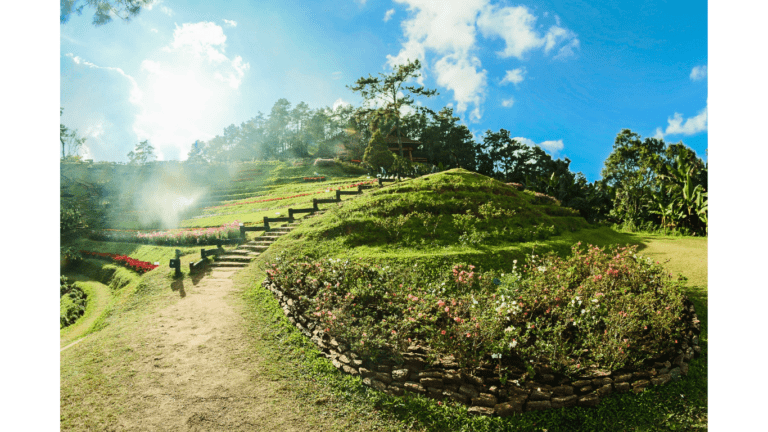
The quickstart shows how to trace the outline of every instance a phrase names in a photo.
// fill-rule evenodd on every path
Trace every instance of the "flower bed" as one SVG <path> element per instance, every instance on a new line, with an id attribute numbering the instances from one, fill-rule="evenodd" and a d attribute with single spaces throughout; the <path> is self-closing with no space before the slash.
<path id="1" fill-rule="evenodd" d="M 96 240 L 101 240 L 125 242 L 136 242 L 148 244 L 165 245 L 199 245 L 214 244 L 217 240 L 234 239 L 240 237 L 239 225 L 239 221 L 237 221 L 217 227 L 181 229 L 176 230 L 145 232 L 113 230 L 103 230 L 99 232 L 94 232 L 90 237 Z"/>
<path id="2" fill-rule="evenodd" d="M 141 274 L 159 267 L 153 263 L 136 260 L 126 255 L 122 255 L 109 253 L 103 253 L 85 250 L 81 250 L 80 253 L 85 255 L 109 259 L 114 262 L 124 266 Z"/>
<path id="3" fill-rule="evenodd" d="M 593 405 L 612 391 L 640 391 L 649 385 L 660 385 L 687 373 L 687 363 L 698 350 L 698 321 L 691 305 L 681 293 L 682 280 L 673 281 L 660 265 L 636 256 L 634 247 L 605 250 L 575 246 L 572 257 L 564 260 L 549 254 L 503 276 L 478 272 L 471 266 L 457 265 L 446 279 L 424 284 L 422 275 L 401 273 L 362 264 L 336 261 L 272 263 L 265 284 L 278 293 L 293 321 L 322 348 L 336 352 L 333 364 L 349 373 L 361 373 L 372 386 L 398 394 L 409 390 L 439 398 L 447 397 L 485 409 L 485 414 L 512 409 L 519 411 L 574 405 Z"/>
<path id="4" fill-rule="evenodd" d="M 321 177 L 303 177 L 303 180 L 311 182 L 312 181 L 323 181 L 327 178 L 323 176 Z"/>

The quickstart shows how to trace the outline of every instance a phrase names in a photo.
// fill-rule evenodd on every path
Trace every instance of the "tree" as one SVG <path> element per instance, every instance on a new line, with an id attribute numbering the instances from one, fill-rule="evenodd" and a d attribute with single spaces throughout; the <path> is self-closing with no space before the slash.
<path id="1" fill-rule="evenodd" d="M 420 77 L 421 64 L 418 59 L 413 62 L 408 61 L 405 65 L 395 65 L 393 73 L 387 75 L 380 73 L 378 77 L 369 76 L 360 78 L 356 81 L 354 86 L 347 86 L 355 92 L 359 92 L 369 106 L 360 110 L 360 114 L 367 117 L 373 115 L 376 120 L 385 117 L 394 118 L 398 141 L 399 156 L 403 157 L 403 151 L 400 128 L 401 107 L 414 105 L 414 96 L 430 97 L 437 94 L 436 90 L 426 89 L 422 86 L 404 85 L 407 81 Z M 383 106 L 377 108 L 372 107 L 378 104 Z M 374 122 L 374 127 L 378 126 Z"/>
<path id="2" fill-rule="evenodd" d="M 77 130 L 70 130 L 64 125 L 60 123 L 60 141 L 62 148 L 62 160 L 75 158 L 74 159 L 79 158 L 78 154 L 80 149 L 86 141 L 86 137 L 79 137 L 77 134 Z M 63 108 L 60 108 L 60 115 L 63 114 Z"/>
<path id="3" fill-rule="evenodd" d="M 394 156 L 388 147 L 380 131 L 376 130 L 371 139 L 363 157 L 363 162 L 374 170 L 378 172 L 380 168 L 389 169 L 394 161 Z"/>
<path id="4" fill-rule="evenodd" d="M 147 139 L 137 144 L 134 150 L 128 153 L 129 163 L 132 164 L 138 164 L 142 165 L 153 160 L 157 157 L 154 153 L 154 147 L 149 144 Z"/>
<path id="5" fill-rule="evenodd" d="M 139 13 L 142 7 L 150 5 L 155 0 L 60 0 L 60 24 L 66 24 L 73 12 L 80 16 L 86 5 L 96 10 L 92 21 L 93 26 L 100 26 L 111 22 L 113 15 L 127 22 Z"/>

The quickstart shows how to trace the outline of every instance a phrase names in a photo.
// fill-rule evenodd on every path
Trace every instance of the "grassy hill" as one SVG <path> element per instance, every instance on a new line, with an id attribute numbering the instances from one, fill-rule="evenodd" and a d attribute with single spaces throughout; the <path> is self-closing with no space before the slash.
<path id="1" fill-rule="evenodd" d="M 306 415 L 317 420 L 316 429 L 350 430 L 689 430 L 707 428 L 707 357 L 694 359 L 687 379 L 638 394 L 615 395 L 594 408 L 577 408 L 530 413 L 506 419 L 469 417 L 465 409 L 421 398 L 392 398 L 363 385 L 360 378 L 340 374 L 286 318 L 273 296 L 259 285 L 266 275 L 266 264 L 279 256 L 316 259 L 339 258 L 403 268 L 418 266 L 421 278 L 437 275 L 457 263 L 475 264 L 479 270 L 506 271 L 514 259 L 523 262 L 529 255 L 553 251 L 565 257 L 577 241 L 594 245 L 637 244 L 639 253 L 667 263 L 668 270 L 690 276 L 687 294 L 692 297 L 704 326 L 701 339 L 706 353 L 706 239 L 632 234 L 589 225 L 574 211 L 540 195 L 519 191 L 501 182 L 463 170 L 452 170 L 369 190 L 357 197 L 346 197 L 341 203 L 321 205 L 328 212 L 310 219 L 272 245 L 268 251 L 235 276 L 244 305 L 241 312 L 249 324 L 243 339 L 247 342 L 255 374 L 282 383 L 275 407 L 290 403 L 306 407 Z M 80 240 L 74 246 L 89 250 L 127 254 L 143 260 L 163 262 L 160 268 L 134 277 L 120 290 L 93 285 L 88 292 L 103 297 L 84 318 L 92 320 L 62 332 L 62 347 L 85 333 L 89 337 L 61 354 L 62 427 L 104 429 L 119 424 L 119 419 L 138 402 L 120 396 L 149 358 L 155 358 L 151 339 L 145 337 L 148 320 L 164 307 L 180 304 L 180 292 L 194 293 L 199 280 L 186 273 L 177 281 L 166 264 L 176 248 Z M 74 189 L 83 183 L 99 185 L 111 212 L 108 229 L 160 228 L 161 219 L 141 218 L 148 210 L 135 207 L 142 186 L 162 178 L 205 191 L 187 211 L 179 215 L 177 227 L 201 227 L 233 222 L 259 223 L 264 216 L 284 215 L 289 207 L 308 207 L 312 198 L 331 198 L 332 189 L 371 179 L 342 167 L 322 167 L 284 162 L 257 162 L 176 171 L 79 165 L 61 173 L 73 180 L 66 185 Z M 196 257 L 197 248 L 183 248 L 182 269 Z M 326 175 L 325 182 L 303 182 L 303 176 Z M 95 280 L 77 273 L 75 280 Z M 99 268 L 89 268 L 88 274 L 99 275 Z M 128 179 L 138 186 L 127 189 Z M 85 392 L 93 392 L 83 403 Z M 89 260 L 90 267 L 102 265 Z"/>

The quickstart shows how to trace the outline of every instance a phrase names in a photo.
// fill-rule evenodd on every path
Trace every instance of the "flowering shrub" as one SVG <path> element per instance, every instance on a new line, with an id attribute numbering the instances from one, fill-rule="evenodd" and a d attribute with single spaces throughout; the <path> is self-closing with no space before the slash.
<path id="1" fill-rule="evenodd" d="M 324 181 L 326 177 L 322 176 L 320 177 L 303 177 L 303 180 L 306 181 Z"/>
<path id="2" fill-rule="evenodd" d="M 103 230 L 99 232 L 95 232 L 91 237 L 98 240 L 102 240 L 126 242 L 136 242 L 148 244 L 165 245 L 200 245 L 211 244 L 217 240 L 232 239 L 240 237 L 239 225 L 239 221 L 236 220 L 231 223 L 225 224 L 219 227 L 199 228 L 147 232 L 112 230 Z"/>
<path id="3" fill-rule="evenodd" d="M 638 366 L 643 362 L 672 351 L 685 326 L 681 319 L 684 303 L 680 281 L 674 282 L 658 263 L 636 256 L 634 247 L 618 247 L 608 250 L 592 247 L 585 249 L 574 245 L 572 257 L 564 259 L 551 254 L 541 258 L 535 256 L 520 269 L 515 261 L 509 274 L 480 273 L 471 265 L 459 264 L 440 280 L 429 280 L 413 268 L 402 271 L 334 259 L 318 262 L 284 261 L 278 258 L 268 271 L 268 277 L 290 296 L 301 313 L 315 320 L 326 333 L 349 343 L 362 355 L 373 357 L 384 355 L 396 357 L 411 344 L 417 342 L 429 348 L 432 356 L 453 355 L 462 366 L 476 366 L 483 362 L 494 362 L 499 373 L 512 370 L 523 371 L 532 366 L 545 366 L 562 375 L 573 376 L 593 367 L 612 369 Z"/>
<path id="4" fill-rule="evenodd" d="M 81 250 L 80 253 L 86 255 L 109 259 L 141 274 L 159 267 L 153 263 L 136 260 L 126 255 L 122 255 L 109 253 L 103 253 L 91 251 Z"/>

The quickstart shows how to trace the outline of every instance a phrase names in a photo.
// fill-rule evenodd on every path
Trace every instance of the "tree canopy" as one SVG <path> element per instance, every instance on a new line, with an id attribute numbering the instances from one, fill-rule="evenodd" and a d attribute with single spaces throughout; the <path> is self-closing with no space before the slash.
<path id="1" fill-rule="evenodd" d="M 151 4 L 155 0 L 60 0 L 60 23 L 63 24 L 67 23 L 73 12 L 80 16 L 86 6 L 95 10 L 92 22 L 93 26 L 100 26 L 111 22 L 114 16 L 126 21 L 128 21 L 139 13 L 141 8 Z"/>
<path id="2" fill-rule="evenodd" d="M 408 81 L 420 77 L 421 64 L 418 60 L 395 66 L 393 72 L 389 74 L 380 73 L 378 77 L 369 76 L 359 78 L 353 86 L 347 86 L 352 90 L 361 94 L 368 106 L 359 110 L 360 114 L 367 117 L 372 115 L 377 120 L 384 118 L 394 118 L 398 143 L 399 155 L 403 158 L 403 149 L 400 128 L 401 110 L 402 106 L 414 106 L 414 96 L 430 97 L 438 93 L 433 89 L 427 89 L 423 86 L 405 85 Z M 375 121 L 374 126 L 378 126 L 378 121 Z"/>
<path id="3" fill-rule="evenodd" d="M 136 145 L 134 150 L 128 153 L 129 161 L 130 164 L 144 164 L 155 159 L 156 157 L 153 146 L 149 144 L 148 140 L 145 140 Z"/>

